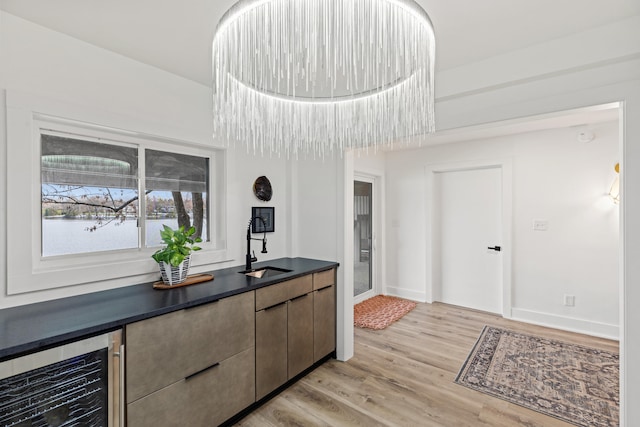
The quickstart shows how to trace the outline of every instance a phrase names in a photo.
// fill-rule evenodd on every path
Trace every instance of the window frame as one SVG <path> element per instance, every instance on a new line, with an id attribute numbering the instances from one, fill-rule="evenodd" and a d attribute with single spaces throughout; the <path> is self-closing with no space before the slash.
<path id="1" fill-rule="evenodd" d="M 138 189 L 139 195 L 145 179 L 145 150 L 150 149 L 209 158 L 209 193 L 206 198 L 207 220 L 210 241 L 199 244 L 203 248 L 193 260 L 192 267 L 198 267 L 226 260 L 226 207 L 225 178 L 226 150 L 215 147 L 109 127 L 22 109 L 13 109 L 8 106 L 7 113 L 7 198 L 7 294 L 11 295 L 100 282 L 119 282 L 127 281 L 131 284 L 155 279 L 158 274 L 157 264 L 151 259 L 151 255 L 158 247 L 146 247 L 144 214 L 146 210 L 145 197 L 139 197 L 139 216 L 142 220 L 138 227 L 139 248 L 42 257 L 41 180 L 41 132 L 61 134 L 90 141 L 135 146 L 138 150 Z M 25 214 L 23 206 L 28 206 L 29 214 Z"/>

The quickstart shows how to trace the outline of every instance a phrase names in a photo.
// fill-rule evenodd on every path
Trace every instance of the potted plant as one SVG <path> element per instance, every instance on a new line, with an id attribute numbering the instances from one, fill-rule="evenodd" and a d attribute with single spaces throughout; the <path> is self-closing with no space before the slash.
<path id="1" fill-rule="evenodd" d="M 154 253 L 152 257 L 159 265 L 163 282 L 169 285 L 174 285 L 184 282 L 187 278 L 190 260 L 191 252 L 200 250 L 201 248 L 193 244 L 203 241 L 200 237 L 194 238 L 190 237 L 196 232 L 195 227 L 192 227 L 185 231 L 183 226 L 175 230 L 165 224 L 160 232 L 162 240 L 165 242 L 166 246 Z"/>

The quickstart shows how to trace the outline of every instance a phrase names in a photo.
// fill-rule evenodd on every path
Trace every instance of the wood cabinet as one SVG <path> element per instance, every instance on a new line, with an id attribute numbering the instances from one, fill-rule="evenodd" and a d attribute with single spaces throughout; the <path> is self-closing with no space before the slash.
<path id="1" fill-rule="evenodd" d="M 314 363 L 336 350 L 336 298 L 335 285 L 329 285 L 315 291 L 313 295 L 313 361 Z"/>
<path id="2" fill-rule="evenodd" d="M 261 399 L 312 365 L 335 350 L 335 269 L 312 274 L 256 290 L 256 400 Z M 332 319 L 325 319 L 324 316 L 332 316 Z"/>
<path id="3" fill-rule="evenodd" d="M 126 326 L 126 393 L 128 426 L 184 425 L 201 426 L 217 425 L 255 401 L 255 294 L 251 291 L 197 307 L 178 311 L 135 323 Z"/>
<path id="4" fill-rule="evenodd" d="M 313 296 L 311 292 L 288 301 L 288 321 L 287 325 L 288 329 L 288 379 L 295 377 L 313 364 L 314 333 Z"/>
<path id="5" fill-rule="evenodd" d="M 336 336 L 336 269 L 331 269 L 285 281 L 200 306 L 174 312 L 127 325 L 125 329 L 126 339 L 126 396 L 128 425 L 135 427 L 183 425 L 194 426 L 215 426 L 227 420 L 286 383 L 335 350 Z"/>
<path id="6" fill-rule="evenodd" d="M 261 399 L 312 364 L 313 316 L 311 300 L 308 296 L 312 292 L 313 284 L 312 275 L 307 275 L 256 290 L 256 400 Z"/>
<path id="7" fill-rule="evenodd" d="M 256 290 L 256 311 L 273 306 L 313 291 L 313 274 L 308 275 L 285 281 L 269 286 L 261 288 Z"/>
<path id="8" fill-rule="evenodd" d="M 260 399 L 287 381 L 287 321 L 288 313 L 286 301 L 259 311 L 255 312 L 256 326 L 256 399 Z"/>
<path id="9" fill-rule="evenodd" d="M 336 279 L 336 272 L 335 268 L 330 270 L 327 270 L 313 274 L 313 282 L 312 286 L 313 290 L 318 290 L 326 287 L 331 285 L 335 285 Z"/>
<path id="10" fill-rule="evenodd" d="M 128 405 L 128 425 L 138 427 L 179 426 L 215 426 L 223 422 L 253 403 L 255 354 L 254 349 L 250 348 L 192 376 L 188 377 L 133 402 Z"/>
<path id="11" fill-rule="evenodd" d="M 314 340 L 314 354 L 313 359 L 314 363 L 336 350 L 336 344 L 336 270 L 332 269 L 313 274 L 313 302 L 314 324 L 313 328 Z"/>

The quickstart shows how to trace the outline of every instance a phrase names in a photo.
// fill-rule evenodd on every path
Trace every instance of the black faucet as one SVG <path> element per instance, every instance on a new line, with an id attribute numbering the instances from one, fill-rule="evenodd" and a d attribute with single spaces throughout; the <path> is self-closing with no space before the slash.
<path id="1" fill-rule="evenodd" d="M 247 231 L 247 249 L 245 269 L 247 270 L 251 270 L 251 263 L 257 261 L 254 251 L 252 256 L 251 245 L 251 240 L 262 240 L 262 249 L 261 253 L 267 253 L 266 245 L 267 241 L 266 236 L 266 229 L 267 225 L 265 219 L 261 217 L 256 216 L 251 218 L 248 224 Z M 264 229 L 264 234 L 262 239 L 258 238 L 251 238 L 251 226 L 255 219 L 258 219 L 262 221 Z"/>

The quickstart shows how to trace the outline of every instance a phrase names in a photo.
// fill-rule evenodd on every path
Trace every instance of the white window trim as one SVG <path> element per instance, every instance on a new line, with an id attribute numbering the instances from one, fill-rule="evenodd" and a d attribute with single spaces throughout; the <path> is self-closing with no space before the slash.
<path id="1" fill-rule="evenodd" d="M 226 152 L 218 148 L 162 137 L 122 130 L 108 126 L 94 125 L 75 118 L 83 114 L 74 115 L 65 110 L 62 114 L 75 119 L 61 117 L 59 109 L 53 104 L 37 107 L 21 98 L 7 96 L 7 296 L 91 283 L 120 281 L 126 278 L 131 279 L 132 283 L 155 279 L 158 274 L 158 266 L 150 257 L 157 248 L 145 248 L 50 257 L 42 258 L 41 253 L 40 128 L 50 129 L 57 132 L 76 134 L 80 132 L 82 137 L 110 142 L 132 144 L 152 149 L 206 157 L 210 159 L 209 193 L 207 199 L 209 218 L 208 225 L 213 242 L 205 242 L 199 245 L 203 248 L 193 260 L 192 264 L 194 268 L 227 260 L 226 237 Z M 145 207 L 142 199 L 140 209 Z M 18 103 L 9 101 L 18 98 Z"/>

